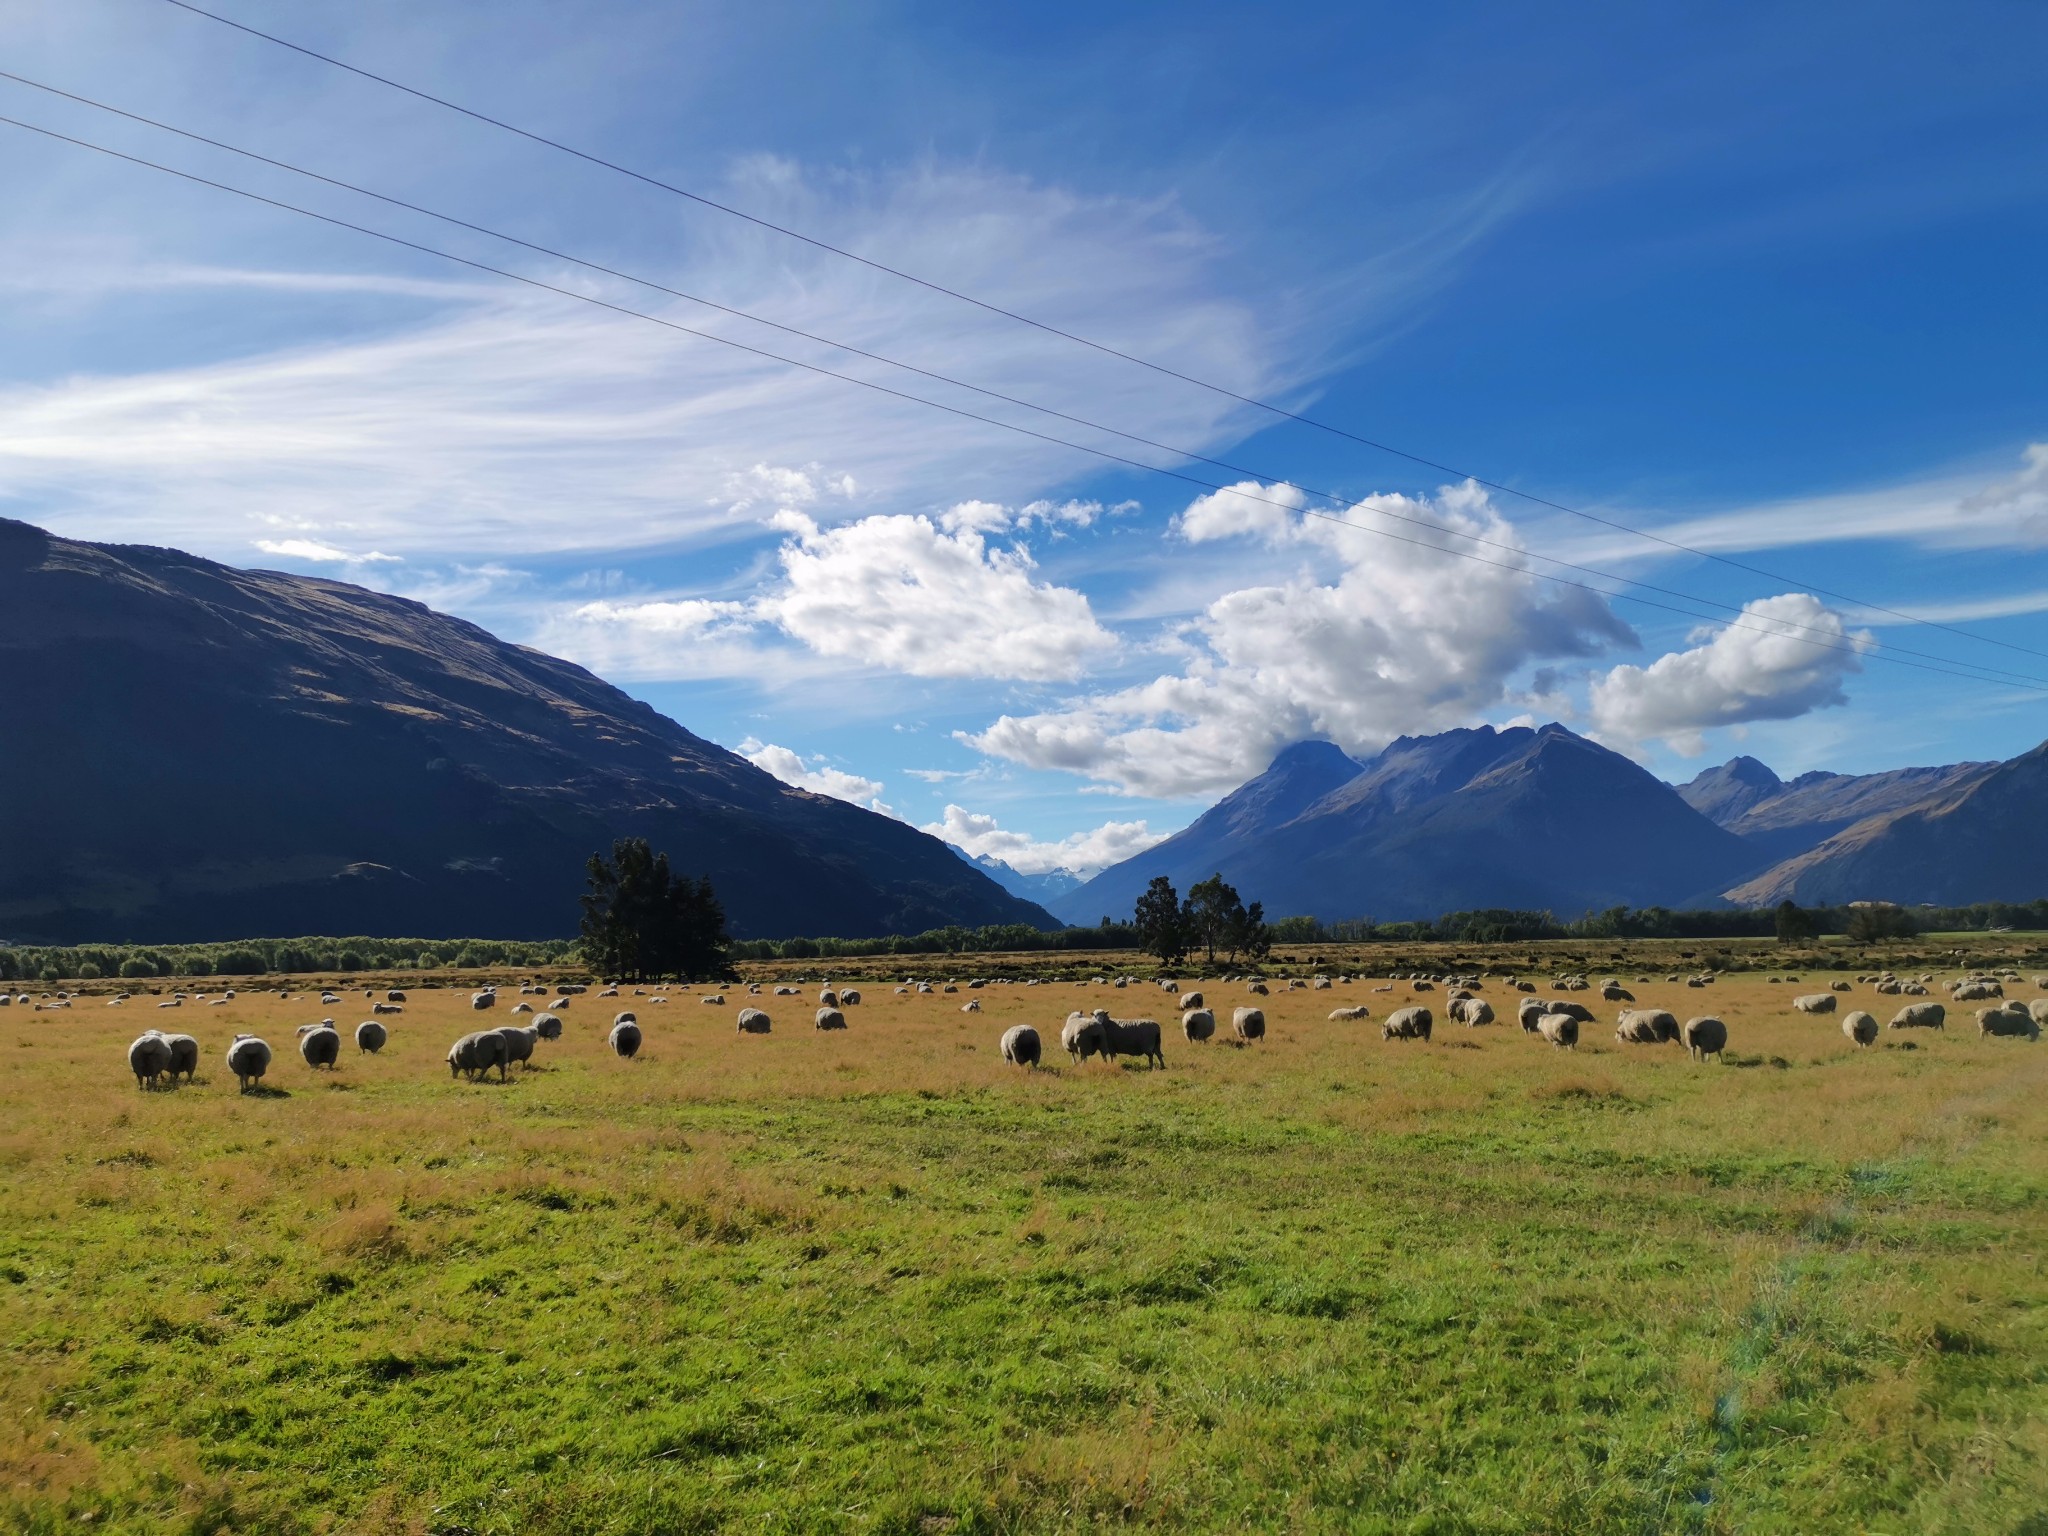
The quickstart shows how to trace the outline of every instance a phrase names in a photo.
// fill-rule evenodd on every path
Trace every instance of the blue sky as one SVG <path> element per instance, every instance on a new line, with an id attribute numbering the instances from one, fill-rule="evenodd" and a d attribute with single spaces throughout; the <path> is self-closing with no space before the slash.
<path id="1" fill-rule="evenodd" d="M 1 67 L 788 324 L 1254 471 L 1228 474 L 796 340 L 0 81 L 0 112 L 757 345 L 1248 490 L 1220 495 L 825 379 L 0 127 L 0 510 L 78 537 L 152 542 L 399 591 L 577 660 L 775 772 L 888 810 L 1027 868 L 1097 866 L 1183 824 L 1289 740 L 1319 734 L 1361 754 L 1404 732 L 1557 717 L 1678 778 L 1744 750 L 1789 773 L 2013 755 L 2048 737 L 2048 295 L 2048 12 L 2035 5 L 1440 7 L 1044 7 L 218 3 L 224 12 L 947 285 L 1414 453 L 1770 571 L 1766 577 L 1675 552 L 1259 412 L 966 307 L 256 41 L 156 0 L 34 0 L 0 14 Z M 1743 612 L 1730 628 L 1540 580 L 1548 555 Z M 1289 482 L 1371 502 L 1363 533 L 1311 518 Z M 1897 665 L 1899 651 L 2042 680 L 1967 679 Z M 1448 526 L 1484 566 L 1393 540 Z M 1956 624 L 1967 636 L 1907 623 L 1868 604 Z"/>

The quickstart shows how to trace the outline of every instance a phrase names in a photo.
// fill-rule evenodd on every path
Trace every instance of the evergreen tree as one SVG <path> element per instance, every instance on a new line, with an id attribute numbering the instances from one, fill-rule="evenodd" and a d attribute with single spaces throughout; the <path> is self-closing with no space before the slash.
<path id="1" fill-rule="evenodd" d="M 1241 954 L 1251 959 L 1263 958 L 1271 949 L 1272 932 L 1263 919 L 1263 903 L 1255 902 L 1246 907 L 1237 891 L 1223 880 L 1219 873 L 1191 888 L 1187 902 L 1186 917 L 1192 943 L 1201 943 L 1211 963 L 1220 947 L 1233 961 Z"/>
<path id="2" fill-rule="evenodd" d="M 1780 903 L 1775 912 L 1776 937 L 1780 943 L 1809 943 L 1818 935 L 1818 925 L 1813 915 L 1788 898 Z"/>
<path id="3" fill-rule="evenodd" d="M 667 855 L 654 853 L 645 839 L 629 838 L 614 842 L 611 860 L 594 853 L 589 860 L 580 931 L 585 962 L 604 975 L 637 981 L 665 975 L 687 980 L 726 980 L 735 978 L 724 912 L 708 879 L 673 876 Z"/>
<path id="4" fill-rule="evenodd" d="M 1133 923 L 1139 950 L 1155 955 L 1162 963 L 1171 964 L 1181 959 L 1188 950 L 1188 932 L 1185 913 L 1176 890 L 1167 877 L 1162 875 L 1152 879 L 1146 891 L 1136 902 Z"/>

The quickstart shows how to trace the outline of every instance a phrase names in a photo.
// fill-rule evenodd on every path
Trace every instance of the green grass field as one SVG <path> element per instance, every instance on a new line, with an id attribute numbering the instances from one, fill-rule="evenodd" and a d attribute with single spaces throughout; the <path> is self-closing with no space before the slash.
<path id="1" fill-rule="evenodd" d="M 1729 1056 L 1695 1065 L 1676 1047 L 1617 1046 L 1610 1023 L 1560 1054 L 1512 1024 L 1512 992 L 1487 983 L 1506 1027 L 1446 1026 L 1439 992 L 1433 1000 L 1362 984 L 1265 999 L 1272 1038 L 1255 1048 L 1168 1041 L 1166 1072 L 1069 1065 L 1056 1033 L 1070 1007 L 1176 1018 L 1158 990 L 1001 986 L 903 998 L 867 982 L 845 1035 L 809 1027 L 813 988 L 769 1000 L 775 1032 L 733 1032 L 743 988 L 711 1008 L 689 989 L 634 1006 L 649 1037 L 638 1062 L 611 1057 L 602 1042 L 617 1002 L 578 998 L 565 1037 L 505 1085 L 451 1082 L 442 1055 L 475 1022 L 464 993 L 415 991 L 383 1055 L 308 1070 L 292 1050 L 292 1025 L 326 1015 L 349 1027 L 368 1012 L 360 991 L 340 1007 L 247 993 L 225 1008 L 83 998 L 69 1012 L 0 1012 L 0 1526 L 26 1531 L 250 1532 L 1058 1531 L 1124 1524 L 1161 1530 L 2048 1533 L 2048 1044 L 1980 1039 L 1965 1007 L 1948 1033 L 1892 1033 L 1855 1051 L 1833 1020 L 1789 1011 L 1812 986 L 1734 976 L 1705 991 L 1630 981 L 1643 1002 L 1729 1022 Z M 200 1082 L 145 1095 L 125 1072 L 125 1045 L 141 1028 L 180 1027 L 204 1046 Z M 220 1054 L 236 1029 L 266 1034 L 280 1057 L 261 1096 L 240 1097 Z M 1330 1023 L 1330 1008 L 1438 1006 L 1432 1043 L 1382 1041 L 1376 1023 Z M 1010 1022 L 1035 1022 L 1058 1070 L 1006 1070 L 995 1051 Z M 1201 983 L 1212 1005 L 1248 1002 L 1241 984 Z M 1890 1016 L 1866 985 L 1842 1000 Z"/>

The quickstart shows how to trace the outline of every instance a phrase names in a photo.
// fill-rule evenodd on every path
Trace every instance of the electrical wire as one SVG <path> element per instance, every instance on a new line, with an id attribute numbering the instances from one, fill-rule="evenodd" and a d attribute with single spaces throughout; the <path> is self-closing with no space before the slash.
<path id="1" fill-rule="evenodd" d="M 164 0 L 182 10 L 676 196 L 976 308 L 1283 419 L 1462 480 L 1694 556 L 1911 623 L 1941 630 L 1973 641 L 2047 659 L 2047 652 L 1867 601 L 1673 539 L 1464 470 L 1162 364 L 854 252 L 520 126 L 182 0 Z"/>

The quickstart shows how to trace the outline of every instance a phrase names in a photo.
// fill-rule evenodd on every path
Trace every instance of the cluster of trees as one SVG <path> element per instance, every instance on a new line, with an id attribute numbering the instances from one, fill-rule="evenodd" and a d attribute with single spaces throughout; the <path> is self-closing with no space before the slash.
<path id="1" fill-rule="evenodd" d="M 583 963 L 607 977 L 638 981 L 664 977 L 692 981 L 736 979 L 725 913 L 708 878 L 675 875 L 666 853 L 656 854 L 644 838 L 616 840 L 610 859 L 594 853 L 587 864 L 587 890 L 582 899 L 580 942 Z"/>
<path id="2" fill-rule="evenodd" d="M 739 940 L 733 944 L 734 958 L 753 961 L 898 955 L 1123 950 L 1138 947 L 1133 925 L 1105 918 L 1099 926 L 1046 930 L 1026 924 L 942 927 L 915 934 L 862 938 L 815 937 Z"/>
<path id="3" fill-rule="evenodd" d="M 431 970 L 446 967 L 533 967 L 575 964 L 579 953 L 572 940 L 527 942 L 477 939 L 374 938 L 361 936 L 238 940 L 220 944 L 156 945 L 0 946 L 0 981 L 124 979 L 129 980 L 209 976 L 250 977 L 274 974 Z"/>
<path id="4" fill-rule="evenodd" d="M 1244 903 L 1238 893 L 1218 875 L 1193 885 L 1184 901 L 1166 876 L 1155 877 L 1136 903 L 1132 925 L 1139 948 L 1168 964 L 1179 961 L 1199 947 L 1210 964 L 1221 950 L 1229 961 L 1261 959 L 1269 953 L 1275 938 L 1274 930 L 1265 923 L 1261 902 Z"/>

